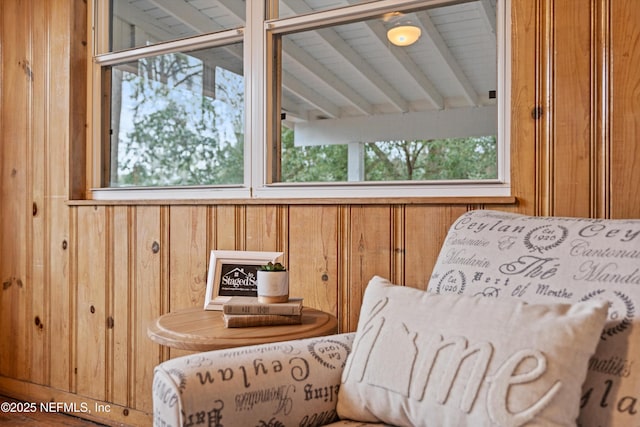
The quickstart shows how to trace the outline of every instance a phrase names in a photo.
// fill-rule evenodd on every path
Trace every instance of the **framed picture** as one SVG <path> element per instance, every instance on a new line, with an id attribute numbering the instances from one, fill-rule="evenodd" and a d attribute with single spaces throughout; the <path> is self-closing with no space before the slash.
<path id="1" fill-rule="evenodd" d="M 284 253 L 278 252 L 244 251 L 228 251 L 212 250 L 210 257 L 204 306 L 204 310 L 222 310 L 222 306 L 233 298 L 246 297 L 257 297 L 257 271 L 261 265 L 276 261 Z"/>

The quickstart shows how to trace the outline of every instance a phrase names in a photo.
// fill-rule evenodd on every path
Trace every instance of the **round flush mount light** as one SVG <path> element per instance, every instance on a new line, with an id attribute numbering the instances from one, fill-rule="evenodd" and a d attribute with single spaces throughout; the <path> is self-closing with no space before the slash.
<path id="1" fill-rule="evenodd" d="M 414 43 L 418 40 L 421 35 L 421 29 L 415 25 L 409 24 L 401 24 L 390 28 L 387 32 L 387 37 L 389 41 L 393 44 L 397 46 L 408 46 Z"/>

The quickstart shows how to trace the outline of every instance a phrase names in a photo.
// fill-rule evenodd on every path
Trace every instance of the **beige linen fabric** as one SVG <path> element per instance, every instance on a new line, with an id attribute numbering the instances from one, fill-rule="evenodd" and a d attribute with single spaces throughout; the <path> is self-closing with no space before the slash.
<path id="1" fill-rule="evenodd" d="M 399 426 L 518 426 L 522 425 L 563 426 L 574 425 L 579 412 L 580 392 L 586 373 L 587 363 L 595 348 L 607 314 L 607 302 L 596 300 L 574 304 L 531 305 L 513 300 L 492 300 L 480 297 L 429 294 L 420 290 L 393 285 L 385 279 L 374 277 L 366 289 L 353 348 L 343 372 L 337 407 L 339 417 L 366 422 L 380 421 Z"/>
<path id="2" fill-rule="evenodd" d="M 341 374 L 353 339 L 353 334 L 339 334 L 321 338 L 314 338 L 206 352 L 181 357 L 164 362 L 156 367 L 154 375 L 153 394 L 154 427 L 180 426 L 219 425 L 227 427 L 268 426 L 316 426 L 328 424 L 337 420 L 335 409 Z"/>
<path id="3" fill-rule="evenodd" d="M 587 378 L 583 388 L 579 426 L 594 427 L 640 426 L 640 220 L 614 220 L 556 217 L 536 217 L 489 210 L 478 210 L 464 213 L 450 228 L 433 271 L 428 288 L 429 292 L 482 295 L 488 298 L 514 298 L 531 303 L 573 302 L 596 299 L 607 300 L 610 305 L 609 314 L 595 354 L 589 362 Z"/>

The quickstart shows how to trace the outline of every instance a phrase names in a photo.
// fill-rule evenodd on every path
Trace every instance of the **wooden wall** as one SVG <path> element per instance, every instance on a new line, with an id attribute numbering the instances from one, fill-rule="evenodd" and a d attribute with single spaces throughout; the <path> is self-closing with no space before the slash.
<path id="1" fill-rule="evenodd" d="M 355 329 L 363 288 L 375 273 L 414 287 L 424 288 L 448 226 L 464 210 L 487 207 L 533 214 L 623 218 L 640 216 L 640 193 L 634 190 L 640 180 L 640 155 L 637 142 L 640 131 L 640 4 L 637 0 L 513 0 L 511 157 L 514 204 L 508 199 L 428 199 L 306 203 L 282 200 L 272 204 L 252 201 L 136 204 L 98 204 L 76 201 L 86 171 L 82 156 L 85 141 L 86 3 L 78 0 L 1 0 L 0 5 L 0 282 L 0 393 L 28 400 L 109 404 L 108 410 L 83 415 L 107 422 L 146 426 L 151 422 L 151 371 L 158 362 L 182 353 L 157 346 L 146 338 L 146 324 L 164 311 L 203 303 L 208 253 L 211 249 L 284 250 L 291 271 L 292 293 L 303 296 L 307 304 L 337 314 L 343 331 Z"/>

